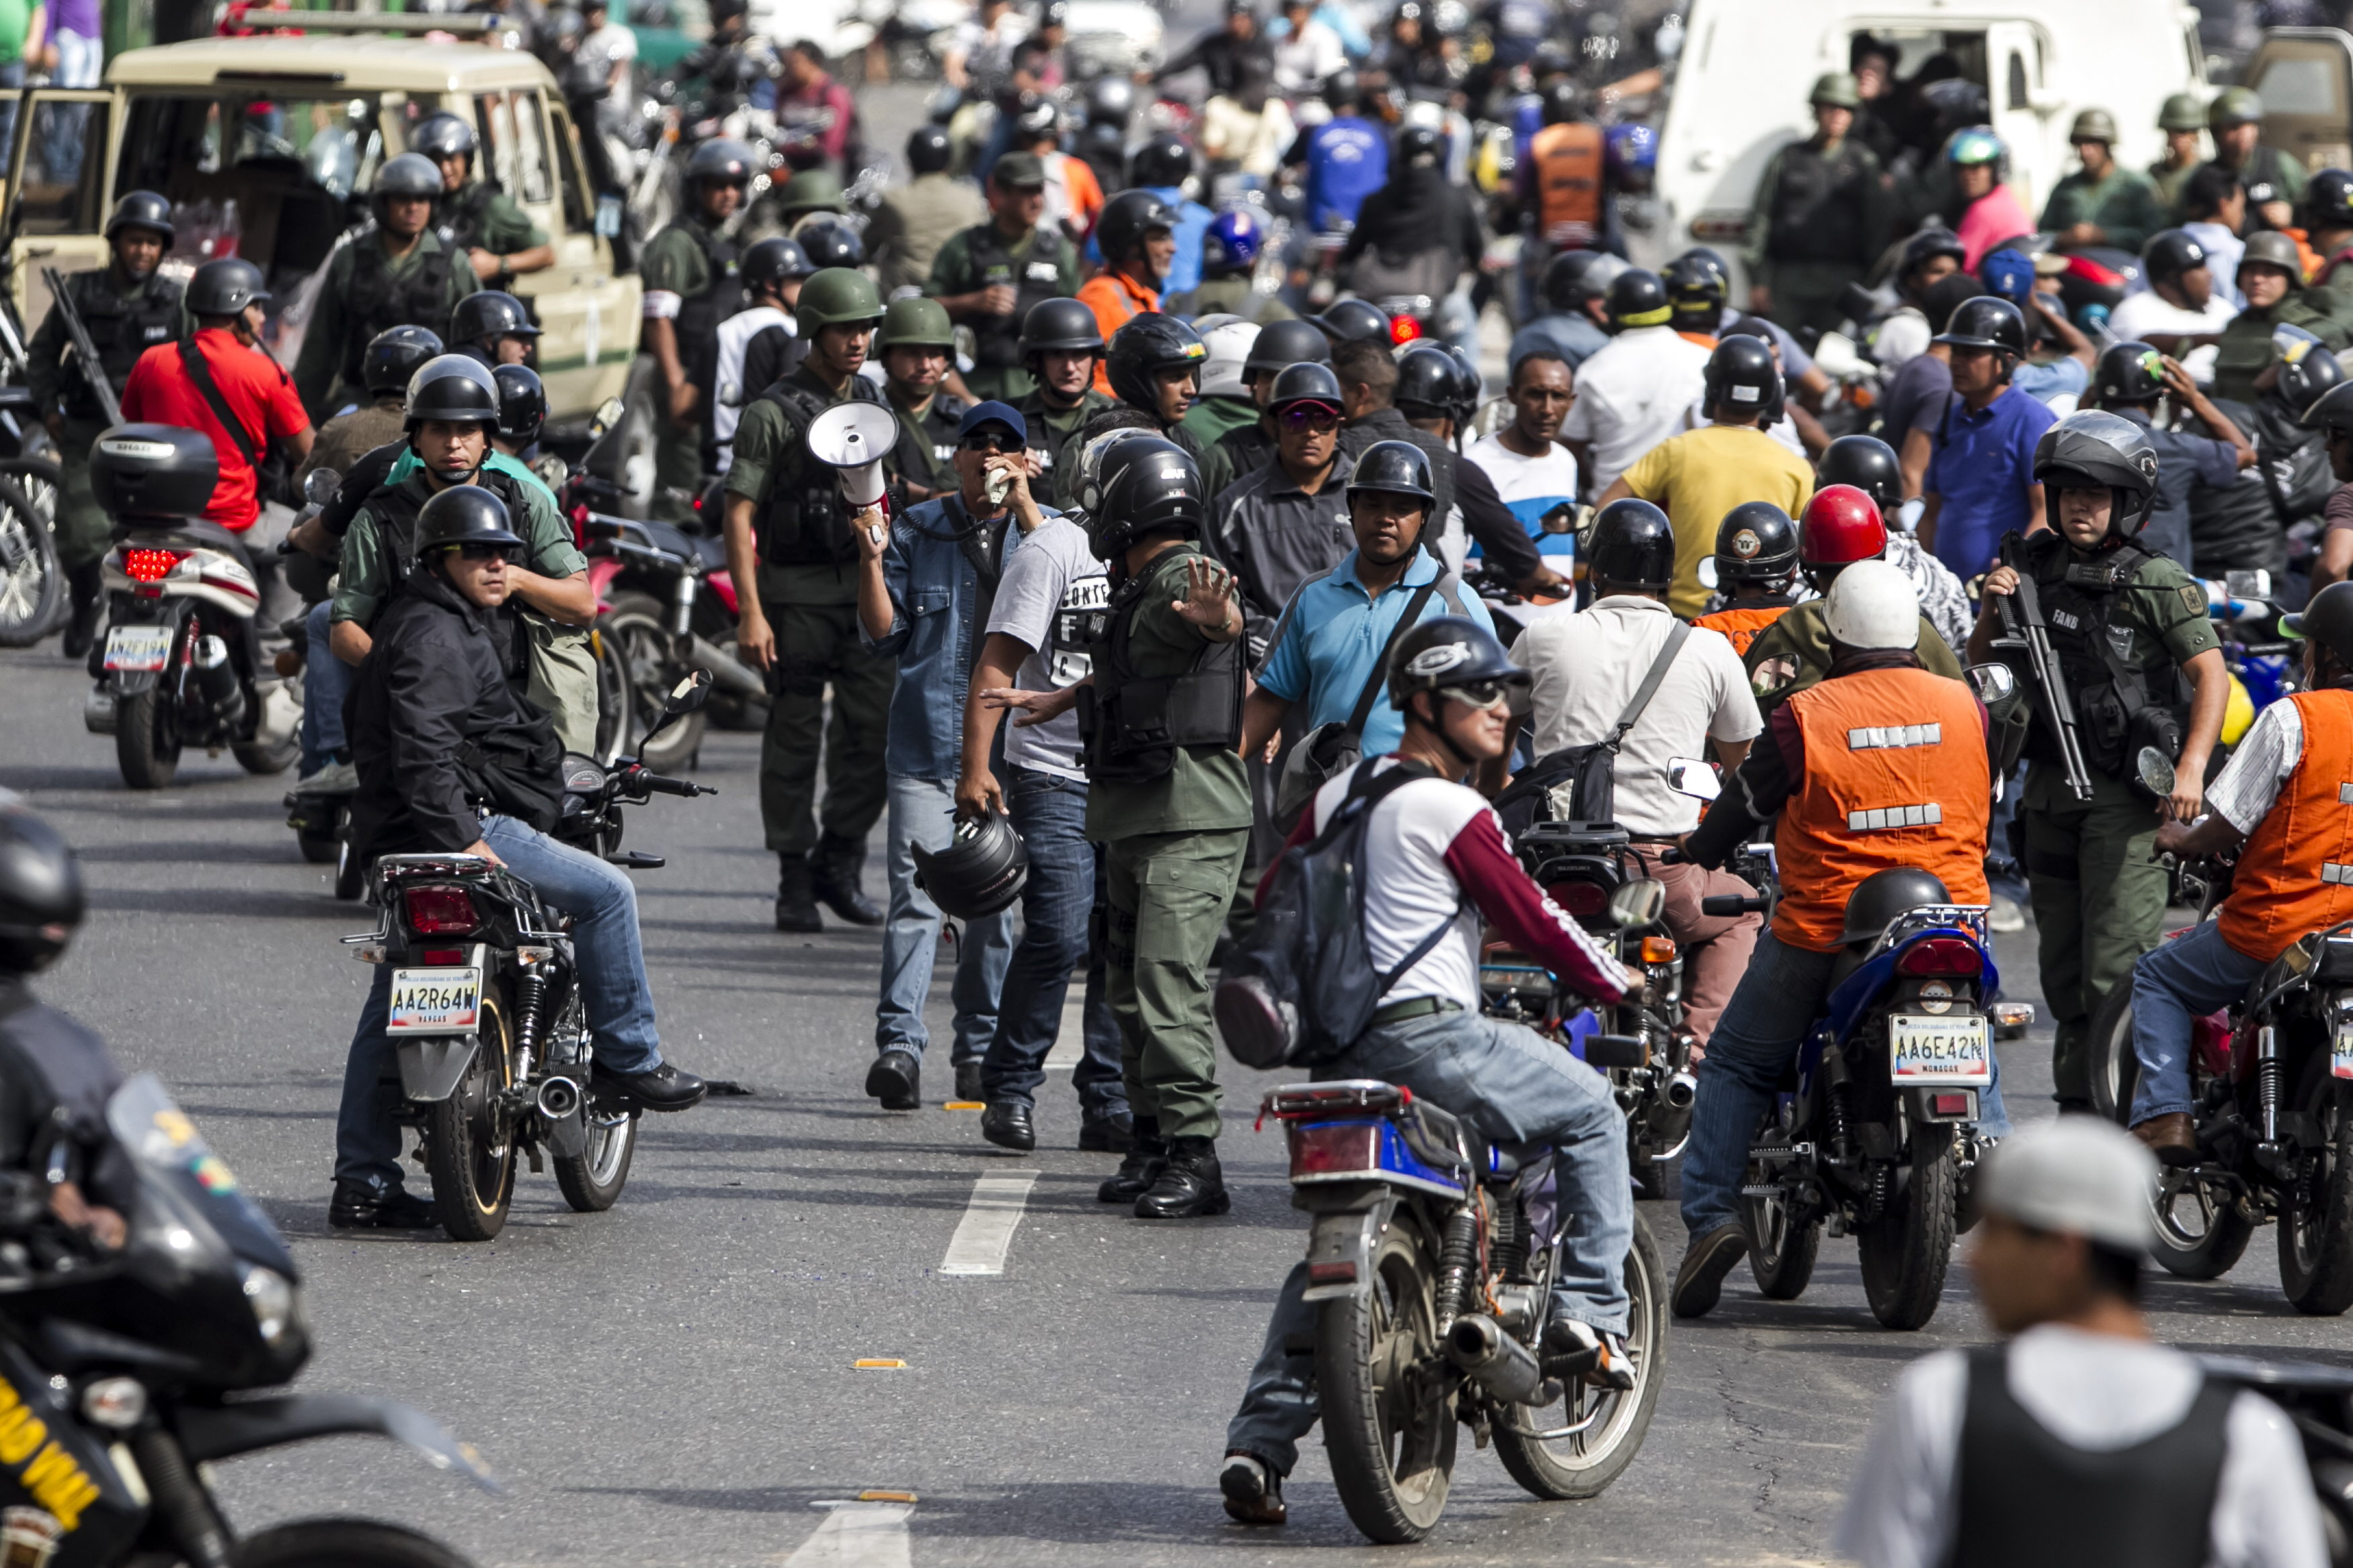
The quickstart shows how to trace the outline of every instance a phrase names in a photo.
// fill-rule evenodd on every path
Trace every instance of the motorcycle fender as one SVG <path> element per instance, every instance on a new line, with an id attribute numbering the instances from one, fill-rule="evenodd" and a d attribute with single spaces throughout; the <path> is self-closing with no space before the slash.
<path id="1" fill-rule="evenodd" d="M 162 671 L 112 671 L 110 677 L 117 700 L 141 696 L 157 688 Z"/>
<path id="2" fill-rule="evenodd" d="M 1306 1257 L 1311 1280 L 1302 1298 L 1308 1303 L 1368 1294 L 1372 1281 L 1372 1256 L 1394 1209 L 1393 1199 L 1359 1211 L 1318 1215 L 1313 1224 Z"/>
<path id="3" fill-rule="evenodd" d="M 393 1401 L 352 1394 L 297 1395 L 208 1407 L 185 1406 L 175 1415 L 178 1436 L 192 1461 L 219 1460 L 326 1436 L 380 1435 L 408 1445 L 438 1469 L 456 1471 L 490 1494 L 501 1494 L 506 1489 L 470 1445 L 458 1441 L 438 1421 L 418 1409 Z"/>
<path id="4" fill-rule="evenodd" d="M 480 1042 L 477 1035 L 433 1037 L 402 1041 L 397 1049 L 404 1100 L 413 1102 L 437 1102 L 448 1099 L 470 1065 Z"/>

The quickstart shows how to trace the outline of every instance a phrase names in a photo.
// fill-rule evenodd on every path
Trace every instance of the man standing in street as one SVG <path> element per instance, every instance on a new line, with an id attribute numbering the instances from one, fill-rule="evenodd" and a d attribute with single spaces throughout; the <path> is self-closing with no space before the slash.
<path id="1" fill-rule="evenodd" d="M 886 470 L 902 485 L 909 506 L 949 494 L 959 488 L 954 460 L 966 404 L 940 386 L 954 361 L 954 333 L 945 312 L 936 300 L 916 296 L 891 302 L 873 346 L 884 372 L 887 400 L 899 422 L 899 438 L 886 460 Z"/>
<path id="2" fill-rule="evenodd" d="M 1067 510 L 1071 506 L 1082 432 L 1093 415 L 1114 405 L 1114 399 L 1094 389 L 1095 371 L 1107 348 L 1092 312 L 1081 300 L 1056 298 L 1036 304 L 1023 321 L 1018 346 L 1022 365 L 1035 384 L 1033 391 L 1016 406 L 1025 421 L 1037 471 L 1030 489 L 1041 506 Z"/>
<path id="3" fill-rule="evenodd" d="M 975 367 L 964 379 L 976 397 L 1016 403 L 1034 387 L 1031 374 L 1022 367 L 1018 336 L 1029 311 L 1044 300 L 1078 294 L 1081 276 L 1077 253 L 1055 226 L 1044 223 L 1044 168 L 1035 153 L 1010 152 L 997 161 L 987 189 L 989 220 L 952 235 L 936 254 L 924 291 L 939 300 L 952 320 L 970 326 L 976 335 Z"/>
<path id="4" fill-rule="evenodd" d="M 377 173 L 368 196 L 375 225 L 335 250 L 319 288 L 291 377 L 314 424 L 336 412 L 344 402 L 368 401 L 361 363 L 367 344 L 381 331 L 404 324 L 422 325 L 448 342 L 450 314 L 457 302 L 480 287 L 473 268 L 453 254 L 429 228 L 435 203 L 444 189 L 442 174 L 428 158 L 403 153 L 386 161 Z"/>
<path id="5" fill-rule="evenodd" d="M 867 838 L 885 806 L 884 747 L 895 666 L 865 648 L 856 622 L 859 556 L 836 472 L 806 456 L 806 431 L 819 414 L 843 401 L 881 404 L 884 395 L 859 374 L 884 310 L 871 281 L 849 268 L 827 268 L 804 284 L 795 317 L 808 353 L 795 371 L 745 405 L 726 480 L 726 541 L 730 571 L 739 588 L 738 651 L 746 667 L 770 672 L 772 699 L 761 752 L 761 807 L 767 847 L 780 858 L 776 929 L 795 933 L 823 930 L 818 900 L 852 924 L 879 925 L 883 914 L 860 890 Z M 821 730 L 827 773 L 821 838 L 813 812 Z"/>
<path id="6" fill-rule="evenodd" d="M 1879 162 L 1870 149 L 1847 135 L 1862 101 L 1852 75 L 1837 71 L 1820 76 L 1810 95 L 1817 127 L 1810 139 L 1785 146 L 1774 155 L 1758 183 L 1763 216 L 1746 258 L 1751 282 L 1750 310 L 1794 331 L 1807 325 L 1824 331 L 1836 329 L 1846 316 L 1841 299 L 1848 284 L 1859 282 L 1880 249 L 1887 225 Z"/>
<path id="7" fill-rule="evenodd" d="M 2066 251 L 2103 246 L 2137 253 L 2149 237 L 2166 226 L 2169 218 L 2152 182 L 2145 175 L 2116 164 L 2113 150 L 2118 136 L 2113 116 L 2104 109 L 2085 109 L 2076 115 L 2068 137 L 2079 158 L 2080 169 L 2060 179 L 2041 216 L 2041 227 L 2054 234 L 2056 247 Z"/>
<path id="8" fill-rule="evenodd" d="M 1613 334 L 1609 344 L 1577 366 L 1577 397 L 1558 432 L 1576 458 L 1588 494 L 1605 492 L 1629 467 L 1680 429 L 1694 401 L 1702 395 L 1710 353 L 1678 334 L 1672 325 L 1672 307 L 1661 279 L 1643 269 L 1620 272 L 1609 286 L 1608 302 Z"/>
<path id="9" fill-rule="evenodd" d="M 699 358 L 712 343 L 718 325 L 744 307 L 736 242 L 726 231 L 743 205 L 754 173 L 753 153 L 742 143 L 722 137 L 695 147 L 683 174 L 685 203 L 681 216 L 649 241 L 640 258 L 644 346 L 659 372 L 654 515 L 675 523 L 692 520 L 702 477 L 702 394 L 694 375 Z"/>
<path id="10" fill-rule="evenodd" d="M 948 172 L 953 157 L 952 143 L 944 128 L 927 121 L 910 134 L 904 154 L 913 178 L 883 192 L 864 235 L 870 259 L 877 266 L 880 286 L 887 298 L 909 289 L 921 289 L 929 279 L 938 253 L 956 232 L 988 221 L 988 207 L 972 183 L 954 178 Z"/>
<path id="11" fill-rule="evenodd" d="M 2057 420 L 2048 406 L 2010 384 L 2010 374 L 2028 348 L 2023 316 L 2010 301 L 1989 294 L 1963 301 L 1936 341 L 1950 349 L 1950 374 L 1955 396 L 1947 403 L 1923 483 L 1925 506 L 1915 531 L 1918 541 L 1965 583 L 1987 571 L 2003 535 L 2041 527 L 2046 511 L 2043 493 L 2032 472 L 2036 442 Z"/>

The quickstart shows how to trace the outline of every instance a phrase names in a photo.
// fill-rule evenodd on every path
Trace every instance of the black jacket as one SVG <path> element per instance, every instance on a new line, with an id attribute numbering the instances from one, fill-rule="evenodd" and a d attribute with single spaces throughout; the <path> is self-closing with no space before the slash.
<path id="1" fill-rule="evenodd" d="M 100 1037 L 71 1017 L 35 1000 L 22 977 L 0 975 L 0 1171 L 37 1173 L 47 1164 L 52 1123 L 58 1123 L 64 1138 L 63 1161 L 68 1177 L 81 1186 L 87 1198 L 129 1215 L 135 1200 L 136 1181 L 127 1156 L 113 1140 L 105 1117 L 108 1102 L 124 1080 Z"/>

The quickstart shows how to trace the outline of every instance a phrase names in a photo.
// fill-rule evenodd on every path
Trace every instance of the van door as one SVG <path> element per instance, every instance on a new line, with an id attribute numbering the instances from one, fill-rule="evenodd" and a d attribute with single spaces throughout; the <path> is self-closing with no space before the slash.
<path id="1" fill-rule="evenodd" d="M 101 232 L 121 115 L 120 97 L 106 89 L 41 89 L 21 94 L 8 163 L 5 214 L 0 227 L 9 237 L 10 297 L 28 331 L 36 330 L 49 310 L 51 294 L 41 274 L 49 268 L 65 274 L 104 266 L 108 249 Z"/>
<path id="2" fill-rule="evenodd" d="M 1988 23 L 1985 38 L 1987 85 L 1993 127 L 2010 151 L 2008 182 L 2031 221 L 2037 218 L 2050 190 L 2037 179 L 2037 170 L 2046 165 L 2051 118 L 2063 106 L 2046 86 L 2048 43 L 2040 27 L 2031 22 L 2010 20 Z"/>
<path id="3" fill-rule="evenodd" d="M 541 296 L 540 321 L 545 334 L 540 343 L 540 372 L 549 389 L 551 409 L 570 416 L 584 415 L 608 398 L 622 397 L 637 352 L 642 288 L 635 274 L 617 274 L 611 240 L 595 232 L 596 202 L 571 119 L 563 104 L 551 101 L 551 150 L 561 193 L 562 236 L 555 239 L 556 265 L 537 277 L 565 279 L 562 288 Z"/>
<path id="4" fill-rule="evenodd" d="M 2296 157 L 2307 171 L 2353 166 L 2353 138 L 2348 138 L 2348 120 L 2353 120 L 2353 37 L 2337 28 L 2296 28 L 2269 30 L 2242 75 L 2244 81 L 2259 94 L 2264 110 L 2262 141 Z"/>

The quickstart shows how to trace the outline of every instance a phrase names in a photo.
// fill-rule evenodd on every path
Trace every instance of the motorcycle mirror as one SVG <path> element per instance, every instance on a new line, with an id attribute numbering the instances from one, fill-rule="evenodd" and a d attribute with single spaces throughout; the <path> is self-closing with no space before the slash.
<path id="1" fill-rule="evenodd" d="M 709 671 L 699 668 L 691 671 L 676 685 L 665 699 L 663 711 L 666 718 L 674 717 L 696 710 L 703 706 L 712 683 L 712 677 Z"/>
<path id="2" fill-rule="evenodd" d="M 591 432 L 592 439 L 599 437 L 611 429 L 617 428 L 626 417 L 626 407 L 620 398 L 611 397 L 600 404 L 595 413 Z"/>
<path id="3" fill-rule="evenodd" d="M 342 484 L 342 475 L 334 469 L 322 467 L 314 469 L 304 479 L 303 494 L 307 503 L 322 508 L 333 500 Z"/>
<path id="4" fill-rule="evenodd" d="M 2137 778 L 2141 786 L 2154 796 L 2161 799 L 2173 794 L 2176 784 L 2176 773 L 2172 763 L 2157 748 L 2144 745 L 2136 755 L 2135 768 Z"/>
<path id="5" fill-rule="evenodd" d="M 2263 601 L 2271 598 L 2273 584 L 2270 572 L 2266 569 L 2229 570 L 2225 575 L 2226 591 L 2232 599 L 2243 601 Z"/>
<path id="6" fill-rule="evenodd" d="M 1562 501 L 1542 514 L 1538 521 L 1544 532 L 1556 535 L 1568 535 L 1576 532 L 1577 510 L 1574 501 Z"/>
<path id="7" fill-rule="evenodd" d="M 1663 910 L 1665 892 L 1663 882 L 1651 879 L 1637 879 L 1621 885 L 1609 900 L 1609 911 L 1613 923 L 1620 928 L 1648 925 L 1657 921 Z"/>
<path id="8" fill-rule="evenodd" d="M 1711 590 L 1716 589 L 1719 585 L 1717 564 L 1713 555 L 1701 559 L 1696 569 L 1696 575 L 1701 585 Z"/>
<path id="9" fill-rule="evenodd" d="M 1703 760 L 1673 758 L 1668 763 L 1670 787 L 1674 791 L 1703 801 L 1714 801 L 1722 792 L 1720 782 L 1714 769 Z"/>
<path id="10" fill-rule="evenodd" d="M 1968 677 L 1979 700 L 1989 707 L 2010 697 L 2016 690 L 2016 679 L 2014 673 L 2008 666 L 2000 664 L 1983 664 L 1968 667 Z"/>

